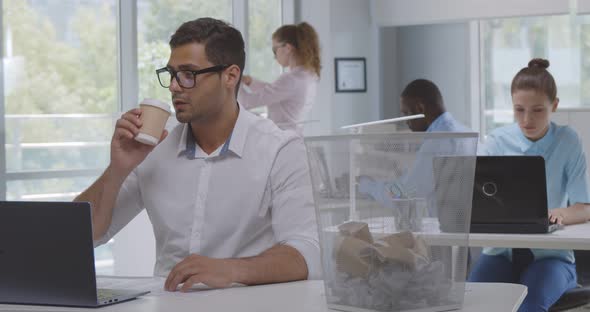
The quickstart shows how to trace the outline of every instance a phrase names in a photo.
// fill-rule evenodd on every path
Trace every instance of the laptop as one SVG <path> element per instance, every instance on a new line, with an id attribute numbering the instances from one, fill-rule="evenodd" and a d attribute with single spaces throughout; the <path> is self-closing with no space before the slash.
<path id="1" fill-rule="evenodd" d="M 543 157 L 539 156 L 478 156 L 476 162 L 475 179 L 474 183 L 471 220 L 471 233 L 549 233 L 561 228 L 562 225 L 549 223 L 546 183 L 545 163 Z"/>
<path id="2" fill-rule="evenodd" d="M 148 293 L 147 291 L 115 290 L 97 289 L 94 260 L 94 251 L 92 235 L 91 210 L 90 204 L 86 202 L 15 202 L 5 201 L 0 203 L 0 303 L 13 304 L 56 305 L 60 306 L 99 307 L 127 301 Z"/>

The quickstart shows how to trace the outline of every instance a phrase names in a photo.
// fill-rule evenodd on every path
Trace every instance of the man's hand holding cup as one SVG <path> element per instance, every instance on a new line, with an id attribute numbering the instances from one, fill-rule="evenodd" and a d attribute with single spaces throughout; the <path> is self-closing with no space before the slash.
<path id="1" fill-rule="evenodd" d="M 111 144 L 111 166 L 119 172 L 128 174 L 143 161 L 159 142 L 163 141 L 168 133 L 164 128 L 171 113 L 169 105 L 160 101 L 153 99 L 144 99 L 140 104 L 140 108 L 135 108 L 123 114 L 117 122 L 113 138 Z"/>

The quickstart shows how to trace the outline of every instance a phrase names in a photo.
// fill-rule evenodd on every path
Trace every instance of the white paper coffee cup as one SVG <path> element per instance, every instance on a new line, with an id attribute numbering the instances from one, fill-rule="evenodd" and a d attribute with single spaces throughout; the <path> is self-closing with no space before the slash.
<path id="1" fill-rule="evenodd" d="M 155 99 L 144 99 L 140 104 L 140 108 L 142 112 L 139 119 L 142 121 L 142 126 L 137 136 L 136 134 L 135 140 L 148 145 L 157 145 L 164 130 L 167 121 L 171 113 L 170 105 Z"/>

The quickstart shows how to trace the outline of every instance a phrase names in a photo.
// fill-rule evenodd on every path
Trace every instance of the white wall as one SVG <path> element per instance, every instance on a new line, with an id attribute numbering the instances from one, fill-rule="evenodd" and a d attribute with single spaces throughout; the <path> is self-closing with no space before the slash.
<path id="1" fill-rule="evenodd" d="M 400 116 L 399 95 L 401 92 L 399 78 L 399 71 L 397 41 L 397 35 L 398 27 L 383 27 L 379 29 L 380 43 L 380 70 L 381 110 L 381 119 L 386 119 Z"/>
<path id="2" fill-rule="evenodd" d="M 586 0 L 496 0 L 492 1 L 488 0 L 372 0 L 375 7 L 375 21 L 382 26 L 395 26 L 429 24 L 435 24 L 453 22 L 463 22 L 478 19 L 496 18 L 500 17 L 533 16 L 568 13 L 571 7 L 590 8 L 590 1 Z"/>
<path id="3" fill-rule="evenodd" d="M 331 38 L 334 58 L 339 57 L 365 57 L 367 64 L 367 93 L 334 93 L 333 104 L 333 127 L 339 127 L 345 125 L 376 120 L 380 119 L 379 93 L 378 50 L 378 29 L 371 21 L 370 1 L 348 0 L 331 0 L 331 17 L 332 33 Z"/>
<path id="4" fill-rule="evenodd" d="M 392 85 L 384 85 L 381 91 L 383 110 L 385 114 L 384 118 L 396 117 L 399 112 L 399 95 L 406 85 L 414 79 L 423 78 L 433 81 L 440 89 L 447 109 L 460 121 L 469 126 L 471 125 L 471 110 L 472 102 L 470 89 L 471 85 L 470 60 L 470 27 L 468 23 L 458 23 L 456 24 L 447 24 L 395 27 L 389 27 L 381 29 L 381 48 L 382 60 L 386 61 L 388 54 L 397 59 L 394 63 L 385 65 L 389 69 L 382 72 L 384 84 L 391 83 Z"/>
<path id="5" fill-rule="evenodd" d="M 380 82 L 379 71 L 379 42 L 378 29 L 372 21 L 371 2 L 362 0 L 333 0 L 325 1 L 301 0 L 299 20 L 309 22 L 319 33 L 322 51 L 322 62 L 323 66 L 317 100 L 310 118 L 321 121 L 306 127 L 306 135 L 315 135 L 329 133 L 343 125 L 380 119 L 380 100 L 379 86 Z M 334 78 L 334 57 L 365 57 L 367 62 L 367 93 L 335 93 Z"/>
<path id="6" fill-rule="evenodd" d="M 301 0 L 296 13 L 297 22 L 305 21 L 311 24 L 317 32 L 320 40 L 322 67 L 320 81 L 314 106 L 308 119 L 318 121 L 305 125 L 305 135 L 317 135 L 329 133 L 332 128 L 332 117 L 331 115 L 334 80 L 334 74 L 333 65 L 329 62 L 332 54 L 332 46 L 328 39 L 331 35 L 330 10 L 330 1 Z"/>

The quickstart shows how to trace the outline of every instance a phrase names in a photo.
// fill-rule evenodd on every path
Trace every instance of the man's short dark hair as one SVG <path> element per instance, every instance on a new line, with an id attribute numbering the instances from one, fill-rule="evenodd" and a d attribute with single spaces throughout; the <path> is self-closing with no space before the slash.
<path id="1" fill-rule="evenodd" d="M 236 65 L 241 69 L 240 78 L 244 70 L 245 60 L 244 41 L 240 32 L 229 24 L 223 21 L 211 18 L 200 18 L 195 20 L 186 22 L 181 25 L 171 37 L 169 44 L 172 49 L 185 44 L 192 43 L 204 44 L 207 60 L 215 65 Z M 236 93 L 239 88 L 239 80 L 236 89 Z"/>
<path id="2" fill-rule="evenodd" d="M 443 100 L 442 96 L 439 89 L 432 81 L 425 79 L 416 79 L 408 84 L 405 88 L 401 94 L 401 97 L 404 98 L 417 100 L 427 107 L 433 109 L 440 108 L 444 107 Z"/>

